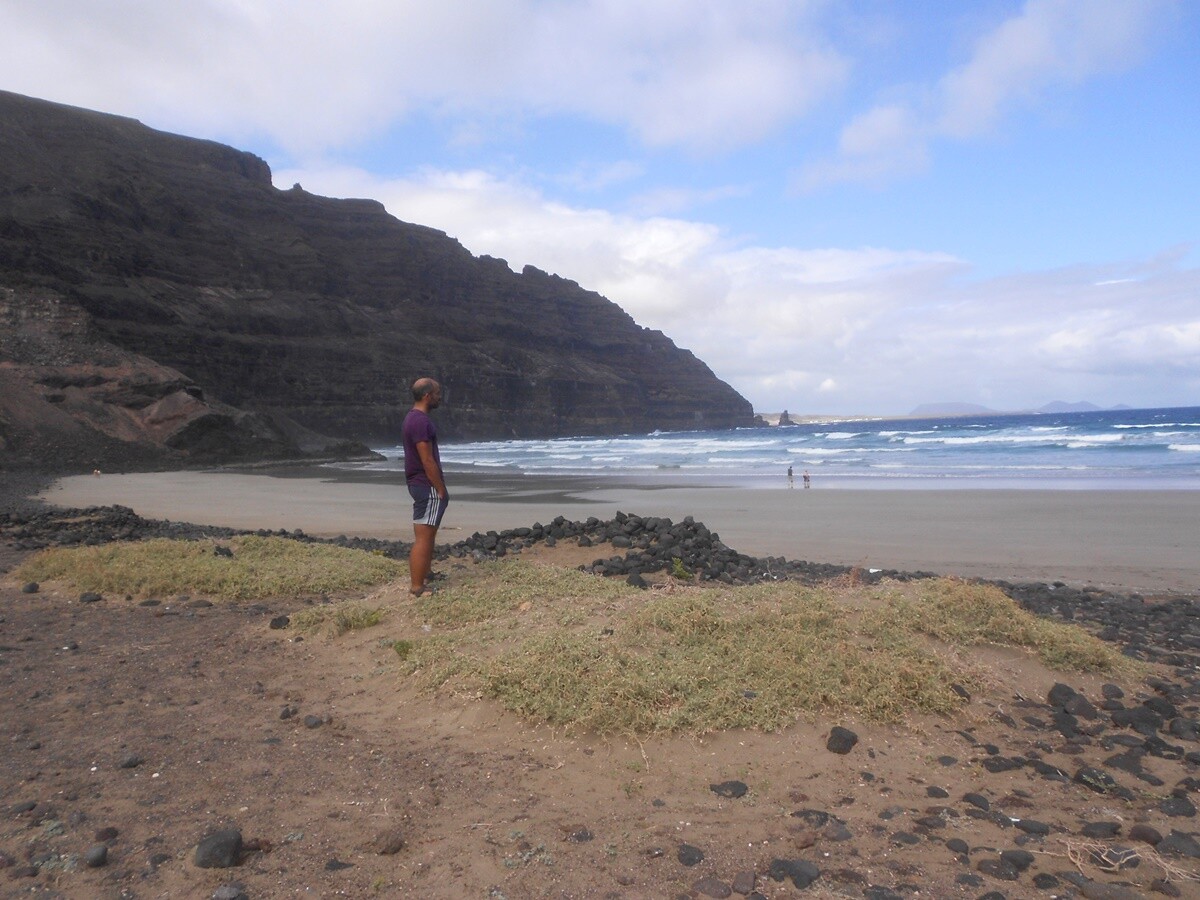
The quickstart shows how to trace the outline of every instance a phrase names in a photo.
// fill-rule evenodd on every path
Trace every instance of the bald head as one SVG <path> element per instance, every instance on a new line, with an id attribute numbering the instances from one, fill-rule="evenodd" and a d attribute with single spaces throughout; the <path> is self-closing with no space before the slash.
<path id="1" fill-rule="evenodd" d="M 436 408 L 440 405 L 441 389 L 440 384 L 431 378 L 427 377 L 422 377 L 413 382 L 411 389 L 414 400 L 417 405 L 427 410 Z"/>

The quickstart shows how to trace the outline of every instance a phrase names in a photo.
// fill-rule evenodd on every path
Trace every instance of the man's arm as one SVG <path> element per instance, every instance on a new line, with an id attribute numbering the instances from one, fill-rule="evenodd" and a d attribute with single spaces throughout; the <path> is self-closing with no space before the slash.
<path id="1" fill-rule="evenodd" d="M 447 491 L 442 476 L 441 472 L 433 455 L 431 442 L 426 441 L 416 443 L 417 451 L 425 473 L 430 483 L 440 498 L 445 499 L 447 495 Z"/>

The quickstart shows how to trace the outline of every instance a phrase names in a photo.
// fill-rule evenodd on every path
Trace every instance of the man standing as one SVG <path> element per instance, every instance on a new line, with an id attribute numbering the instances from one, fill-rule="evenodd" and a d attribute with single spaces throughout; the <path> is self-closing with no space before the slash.
<path id="1" fill-rule="evenodd" d="M 410 555 L 411 592 L 415 597 L 432 591 L 427 582 L 431 569 L 436 534 L 448 502 L 448 495 L 441 466 L 435 425 L 428 413 L 441 404 L 441 386 L 431 378 L 420 378 L 411 385 L 415 404 L 407 414 L 402 427 L 406 482 L 413 501 L 414 542 Z"/>

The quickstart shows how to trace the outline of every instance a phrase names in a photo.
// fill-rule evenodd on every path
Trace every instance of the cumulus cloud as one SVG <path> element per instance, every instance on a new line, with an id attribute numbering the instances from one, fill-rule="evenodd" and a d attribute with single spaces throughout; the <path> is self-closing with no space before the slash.
<path id="1" fill-rule="evenodd" d="M 1020 12 L 996 26 L 977 40 L 968 59 L 923 90 L 913 91 L 917 99 L 884 103 L 854 117 L 842 130 L 835 157 L 811 161 L 798 173 L 798 186 L 805 190 L 843 182 L 873 182 L 923 171 L 928 164 L 931 143 L 944 139 L 965 140 L 989 134 L 1011 111 L 1036 105 L 1047 92 L 1057 87 L 1077 85 L 1095 76 L 1123 69 L 1140 58 L 1171 0 L 1147 0 L 1133 4 L 1124 0 L 1027 0 Z"/>
<path id="2" fill-rule="evenodd" d="M 703 152 L 748 144 L 804 112 L 842 82 L 847 62 L 809 28 L 814 3 L 773 0 L 738 5 L 714 0 L 663 3 L 521 0 L 422 2 L 415 0 L 194 0 L 184 6 L 151 0 L 96 3 L 85 0 L 43 0 L 0 7 L 0 75 L 11 90 L 145 118 L 163 126 L 221 135 L 266 135 L 296 153 L 313 153 L 373 134 L 414 110 L 453 113 L 467 130 L 472 117 L 485 121 L 509 115 L 575 115 L 623 129 L 650 146 L 686 146 Z"/>
<path id="3" fill-rule="evenodd" d="M 1147 260 L 1101 266 L 1079 266 L 975 280 L 967 262 L 945 253 L 871 247 L 813 249 L 738 245 L 713 224 L 659 216 L 642 218 L 555 203 L 530 186 L 479 172 L 426 171 L 416 178 L 383 180 L 354 169 L 279 172 L 280 185 L 298 180 L 316 192 L 379 198 L 398 218 L 441 227 L 472 251 L 504 258 L 515 271 L 529 263 L 572 279 L 618 303 L 642 325 L 659 329 L 696 354 L 763 411 L 902 413 L 918 403 L 959 398 L 1011 408 L 1045 397 L 1047 386 L 1084 395 L 1121 369 L 1137 384 L 1169 369 L 1177 379 L 1180 404 L 1200 388 L 1200 321 L 1193 299 L 1200 294 L 1200 270 L 1183 266 L 1184 250 Z M 1159 384 L 1147 402 L 1168 402 Z M 1138 396 L 1125 395 L 1110 400 L 1137 404 Z"/>

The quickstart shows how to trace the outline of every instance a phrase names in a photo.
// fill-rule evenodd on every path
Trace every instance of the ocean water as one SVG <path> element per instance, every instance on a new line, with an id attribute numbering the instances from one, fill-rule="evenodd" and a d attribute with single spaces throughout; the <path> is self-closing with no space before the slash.
<path id="1" fill-rule="evenodd" d="M 532 475 L 640 476 L 653 481 L 778 487 L 786 484 L 786 468 L 793 467 L 797 489 L 806 469 L 815 487 L 912 487 L 916 488 L 973 487 L 1106 489 L 1123 488 L 1200 489 L 1200 407 L 1049 414 L 998 414 L 984 417 L 863 419 L 767 428 L 660 433 L 602 438 L 576 438 L 443 444 L 440 453 L 446 470 L 504 471 Z M 379 450 L 390 460 L 384 466 L 396 466 L 403 451 L 396 447 Z"/>

